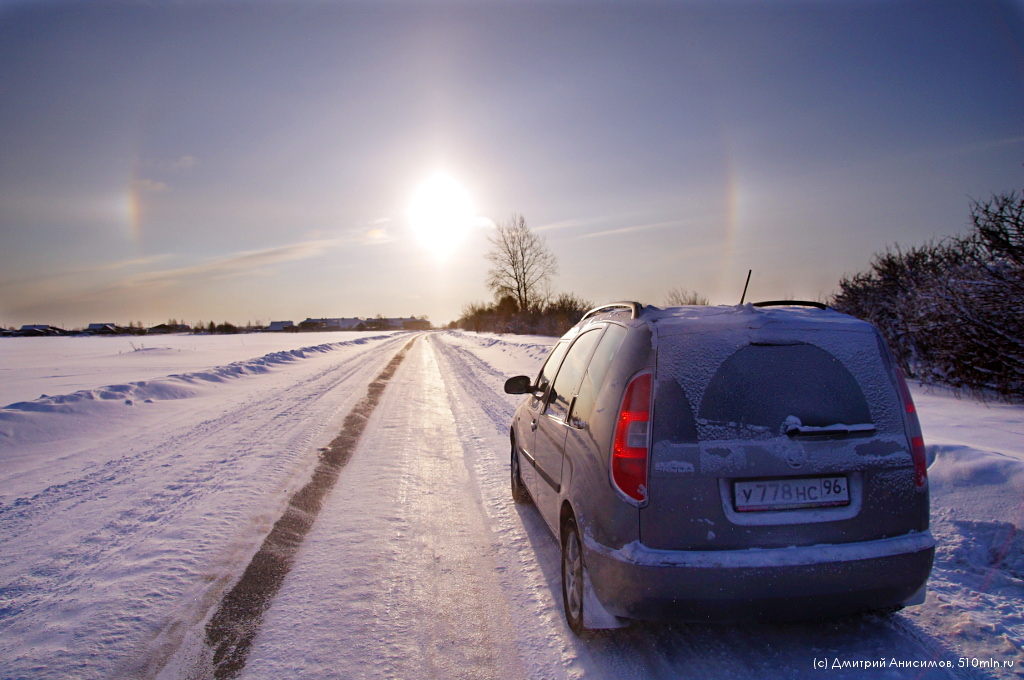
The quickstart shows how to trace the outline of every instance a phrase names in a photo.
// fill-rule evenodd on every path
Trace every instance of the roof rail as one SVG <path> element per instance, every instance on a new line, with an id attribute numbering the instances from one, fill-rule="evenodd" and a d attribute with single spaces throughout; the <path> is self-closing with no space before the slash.
<path id="1" fill-rule="evenodd" d="M 815 301 L 787 300 L 774 300 L 772 301 L 765 301 L 752 303 L 754 307 L 787 306 L 804 306 L 813 307 L 824 310 L 828 309 L 827 305 L 823 303 Z"/>
<path id="2" fill-rule="evenodd" d="M 586 312 L 581 319 L 581 321 L 598 314 L 618 309 L 625 309 L 630 311 L 630 318 L 634 319 L 638 317 L 642 309 L 642 304 L 632 301 L 623 301 L 621 302 L 614 302 L 597 307 Z"/>

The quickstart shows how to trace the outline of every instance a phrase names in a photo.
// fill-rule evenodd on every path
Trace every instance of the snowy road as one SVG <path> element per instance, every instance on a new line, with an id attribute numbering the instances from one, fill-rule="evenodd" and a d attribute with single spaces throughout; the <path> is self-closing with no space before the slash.
<path id="1" fill-rule="evenodd" d="M 507 483 L 507 427 L 517 399 L 500 392 L 507 376 L 535 372 L 551 339 L 429 333 L 418 336 L 390 382 L 263 620 L 240 678 L 811 678 L 972 678 L 1021 677 L 1020 668 L 990 669 L 981 661 L 1020 661 L 1021 582 L 1012 573 L 954 553 L 936 568 L 938 591 L 925 606 L 885 619 L 871 617 L 801 625 L 706 626 L 641 623 L 581 640 L 570 634 L 561 613 L 558 547 L 533 507 L 512 504 Z M 77 414 L 4 409 L 14 420 L 0 421 L 0 460 L 13 465 L 0 473 L 0 678 L 211 677 L 203 624 L 316 462 L 315 449 L 329 441 L 368 383 L 410 338 L 409 334 L 348 343 L 257 374 L 204 387 L 190 398 L 145 404 L 160 415 L 138 415 L 143 403 L 126 409 L 122 400 L 98 400 Z M 97 411 L 113 424 L 101 446 L 81 436 L 40 443 L 40 418 L 98 433 Z M 964 489 L 940 474 L 934 488 L 937 515 L 953 510 L 942 499 Z M 960 432 L 957 447 L 937 448 L 938 462 L 962 473 L 946 450 L 962 457 L 970 432 Z M 1000 424 L 1019 434 L 1020 409 L 1000 413 Z M 990 458 L 976 451 L 971 470 L 991 471 Z M 57 466 L 41 462 L 47 445 L 62 452 Z M 1021 558 L 1011 531 L 1003 557 Z M 898 666 L 949 661 L 950 670 Z M 966 525 L 949 520 L 945 530 L 952 541 Z M 886 668 L 851 667 L 884 659 Z"/>

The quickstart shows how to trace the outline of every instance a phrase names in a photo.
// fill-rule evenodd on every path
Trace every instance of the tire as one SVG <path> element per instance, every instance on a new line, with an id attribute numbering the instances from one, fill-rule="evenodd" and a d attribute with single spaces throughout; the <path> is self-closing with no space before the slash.
<path id="1" fill-rule="evenodd" d="M 567 622 L 572 632 L 578 636 L 584 635 L 584 569 L 582 545 L 575 519 L 570 516 L 564 521 L 561 539 L 561 572 L 562 592 L 564 611 Z"/>
<path id="2" fill-rule="evenodd" d="M 533 501 L 528 491 L 522 480 L 520 466 L 520 462 L 517 447 L 513 439 L 511 450 L 510 466 L 511 486 L 511 494 L 514 501 L 519 504 L 528 504 Z"/>

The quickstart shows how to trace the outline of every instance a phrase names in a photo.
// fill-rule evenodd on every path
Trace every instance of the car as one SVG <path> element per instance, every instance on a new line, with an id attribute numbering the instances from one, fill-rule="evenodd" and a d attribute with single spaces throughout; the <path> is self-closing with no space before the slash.
<path id="1" fill-rule="evenodd" d="M 923 601 L 936 547 L 930 531 L 926 451 L 912 398 L 895 360 L 875 326 L 816 303 L 783 300 L 732 306 L 696 306 L 661 309 L 632 302 L 613 303 L 591 310 L 555 344 L 537 376 L 516 376 L 505 381 L 505 392 L 525 395 L 509 427 L 511 494 L 516 503 L 533 503 L 561 546 L 561 588 L 565 617 L 573 632 L 624 626 L 631 619 L 713 622 L 809 619 L 892 611 Z"/>

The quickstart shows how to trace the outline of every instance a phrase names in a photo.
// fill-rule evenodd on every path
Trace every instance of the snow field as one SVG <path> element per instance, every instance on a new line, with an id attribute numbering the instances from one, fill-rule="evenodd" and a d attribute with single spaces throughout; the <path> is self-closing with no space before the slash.
<path id="1" fill-rule="evenodd" d="M 106 385 L 145 381 L 180 373 L 189 373 L 261 358 L 270 354 L 390 335 L 386 332 L 331 332 L 312 335 L 305 333 L 262 333 L 227 335 L 201 335 L 179 334 L 139 337 L 113 336 L 24 338 L 4 338 L 0 346 L 0 407 L 16 402 L 37 399 L 41 394 L 62 395 Z"/>

